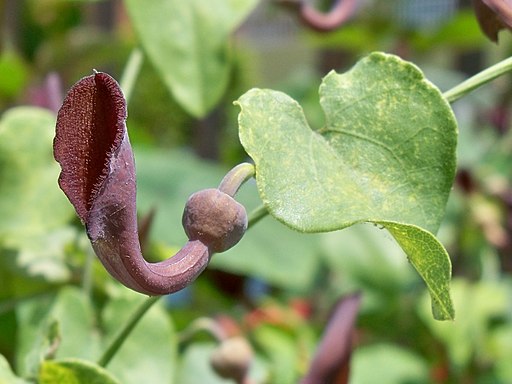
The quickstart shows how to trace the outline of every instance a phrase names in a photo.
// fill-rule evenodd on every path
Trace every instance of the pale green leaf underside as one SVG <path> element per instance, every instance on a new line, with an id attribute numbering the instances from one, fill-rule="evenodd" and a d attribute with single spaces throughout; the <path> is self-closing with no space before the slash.
<path id="1" fill-rule="evenodd" d="M 404 229 L 408 224 L 429 231 L 406 230 L 414 234 L 405 241 L 399 236 L 398 241 L 413 261 L 428 256 L 441 265 L 448 261 L 449 272 L 449 261 L 443 248 L 428 232 L 435 233 L 441 221 L 455 173 L 455 151 L 457 136 L 456 122 L 450 107 L 437 88 L 427 81 L 417 67 L 394 56 L 375 52 L 363 59 L 345 74 L 329 73 L 324 79 L 320 88 L 320 102 L 326 116 L 325 127 L 313 130 L 309 125 L 299 104 L 284 93 L 270 90 L 253 89 L 242 96 L 237 102 L 241 109 L 239 117 L 240 139 L 247 152 L 255 162 L 257 183 L 261 198 L 271 214 L 290 227 L 303 232 L 317 232 L 338 230 L 360 222 L 392 222 Z M 439 311 L 449 316 L 451 305 L 447 290 L 449 278 L 442 284 L 431 281 L 431 275 L 423 271 L 423 264 L 416 262 L 415 266 L 424 278 L 432 294 L 432 286 L 440 286 L 445 293 L 447 307 Z M 427 235 L 440 246 L 429 254 L 420 246 Z M 437 298 L 433 296 L 435 308 Z"/>
<path id="2" fill-rule="evenodd" d="M 183 108 L 196 117 L 202 117 L 208 113 L 220 99 L 228 84 L 231 65 L 229 55 L 228 36 L 257 4 L 257 0 L 187 0 L 125 0 L 129 13 L 148 56 L 160 74 L 165 84 Z"/>

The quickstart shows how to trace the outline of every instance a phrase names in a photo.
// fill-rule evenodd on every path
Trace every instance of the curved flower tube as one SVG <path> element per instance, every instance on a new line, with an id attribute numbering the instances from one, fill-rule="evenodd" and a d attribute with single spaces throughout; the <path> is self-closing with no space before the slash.
<path id="1" fill-rule="evenodd" d="M 288 7 L 298 13 L 301 20 L 304 24 L 319 32 L 327 32 L 332 31 L 338 28 L 352 17 L 356 11 L 357 1 L 355 0 L 334 0 L 333 4 L 330 10 L 326 14 L 315 9 L 308 1 L 302 0 L 277 0 L 281 4 Z"/>
<path id="2" fill-rule="evenodd" d="M 54 143 L 54 157 L 60 164 L 62 169 L 59 179 L 59 185 L 75 208 L 78 216 L 85 225 L 88 237 L 97 256 L 110 274 L 126 286 L 138 292 L 150 295 L 158 295 L 176 292 L 189 284 L 206 268 L 213 253 L 227 250 L 238 242 L 247 228 L 247 217 L 244 207 L 231 198 L 242 183 L 253 175 L 254 167 L 250 164 L 241 164 L 227 174 L 220 188 L 198 192 L 200 198 L 192 196 L 185 210 L 183 221 L 189 240 L 177 254 L 163 262 L 149 263 L 144 259 L 140 248 L 137 224 L 135 163 L 126 128 L 126 103 L 118 83 L 107 74 L 97 72 L 76 83 L 68 93 L 58 113 Z"/>

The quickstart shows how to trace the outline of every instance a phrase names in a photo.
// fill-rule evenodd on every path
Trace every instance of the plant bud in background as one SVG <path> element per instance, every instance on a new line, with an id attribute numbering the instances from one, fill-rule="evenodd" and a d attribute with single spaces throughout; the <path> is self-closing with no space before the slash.
<path id="1" fill-rule="evenodd" d="M 248 373 L 253 357 L 253 352 L 251 346 L 244 337 L 233 337 L 225 340 L 214 350 L 210 358 L 210 364 L 217 374 L 223 378 L 235 380 L 237 382 L 242 382 Z"/>

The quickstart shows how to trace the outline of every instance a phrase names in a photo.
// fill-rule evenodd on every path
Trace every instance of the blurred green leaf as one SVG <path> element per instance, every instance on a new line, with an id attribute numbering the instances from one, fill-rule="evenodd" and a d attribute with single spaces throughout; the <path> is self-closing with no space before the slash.
<path id="1" fill-rule="evenodd" d="M 227 169 L 198 159 L 184 151 L 135 150 L 137 168 L 138 198 L 138 208 L 142 214 L 153 207 L 157 209 L 151 236 L 156 242 L 176 247 L 185 243 L 187 239 L 181 224 L 181 218 L 184 206 L 189 196 L 199 190 L 218 186 Z M 307 291 L 313 282 L 315 272 L 319 266 L 318 249 L 318 235 L 309 235 L 299 234 L 269 217 L 268 219 L 251 229 L 235 247 L 224 253 L 214 255 L 212 262 L 213 267 L 241 274 L 259 277 L 272 284 L 297 290 Z M 248 212 L 262 203 L 253 182 L 248 182 L 237 195 L 237 199 L 245 205 Z"/>
<path id="2" fill-rule="evenodd" d="M 7 49 L 0 54 L 0 97 L 14 97 L 21 92 L 26 84 L 29 74 L 24 62 L 22 60 L 14 51 Z"/>
<path id="3" fill-rule="evenodd" d="M 72 242 L 77 236 L 75 229 L 70 227 L 63 227 L 63 228 L 48 232 L 45 236 L 36 236 L 32 238 L 26 237 L 26 242 L 19 250 L 17 254 L 16 266 L 28 276 L 33 278 L 36 277 L 43 277 L 47 281 L 56 283 L 70 280 L 71 274 L 66 264 L 66 245 Z"/>
<path id="4" fill-rule="evenodd" d="M 53 280 L 63 280 L 67 275 L 67 271 L 62 263 L 62 245 L 71 239 L 70 232 L 62 229 L 72 216 L 74 211 L 57 185 L 59 168 L 52 155 L 52 145 L 55 123 L 55 118 L 48 110 L 26 107 L 18 107 L 4 113 L 0 121 L 0 189 L 2 197 L 0 201 L 0 247 L 14 252 L 16 256 L 21 257 L 20 263 L 32 270 L 35 274 L 44 275 Z M 38 258 L 47 259 L 53 266 L 47 265 L 31 266 L 32 262 L 38 263 Z"/>
<path id="5" fill-rule="evenodd" d="M 323 48 L 338 49 L 342 49 L 359 54 L 363 52 L 370 52 L 377 49 L 382 48 L 382 38 L 389 35 L 389 31 L 379 29 L 375 30 L 375 25 L 365 22 L 345 24 L 343 27 L 333 31 L 328 34 L 320 34 L 316 32 L 309 33 L 308 37 L 315 46 Z"/>
<path id="6" fill-rule="evenodd" d="M 420 301 L 418 307 L 420 316 L 435 336 L 446 345 L 451 360 L 458 369 L 462 369 L 468 366 L 475 357 L 483 361 L 487 360 L 489 351 L 488 343 L 491 332 L 490 324 L 493 320 L 507 315 L 509 311 L 509 299 L 512 286 L 503 282 L 489 282 L 481 281 L 477 283 L 470 283 L 469 281 L 458 278 L 453 280 L 451 289 L 455 304 L 455 309 L 458 315 L 454 322 L 433 322 L 428 313 L 428 305 L 425 300 Z"/>
<path id="7" fill-rule="evenodd" d="M 389 344 L 377 344 L 375 345 L 361 346 L 355 350 L 352 357 L 351 370 L 351 384 L 372 384 L 376 383 L 383 384 L 412 383 L 418 384 L 430 382 L 429 371 L 427 362 L 412 352 L 402 348 Z"/>
<path id="8" fill-rule="evenodd" d="M 270 326 L 259 326 L 253 333 L 255 346 L 261 349 L 263 353 L 269 361 L 270 378 L 269 382 L 273 383 L 288 384 L 296 383 L 300 373 L 299 371 L 301 360 L 304 356 L 308 351 L 304 349 L 298 348 L 299 344 L 291 334 L 281 329 Z"/>
<path id="9" fill-rule="evenodd" d="M 45 384 L 120 384 L 121 382 L 114 378 L 108 371 L 97 365 L 88 361 L 76 359 L 65 359 L 61 360 L 49 360 L 44 362 L 41 367 L 39 378 L 39 384 Z"/>
<path id="10" fill-rule="evenodd" d="M 495 362 L 495 369 L 497 377 L 499 377 L 502 382 L 512 382 L 512 365 L 510 362 L 510 351 L 512 351 L 512 325 L 510 321 L 508 323 L 498 327 L 493 331 L 490 337 L 490 346 L 491 352 L 487 361 L 491 361 Z"/>
<path id="11" fill-rule="evenodd" d="M 159 304 L 152 306 L 132 331 L 112 360 L 108 365 L 108 370 L 114 374 L 124 384 L 151 384 L 172 383 L 176 372 L 176 357 L 177 351 L 176 338 L 173 327 L 168 315 Z M 104 347 L 110 339 L 116 335 L 120 328 L 129 318 L 142 300 L 146 300 L 146 297 L 124 290 L 124 295 L 113 299 L 107 303 L 102 313 L 102 323 L 105 334 Z"/>
<path id="12" fill-rule="evenodd" d="M 57 344 L 52 346 L 53 354 L 58 358 L 68 358 L 72 357 L 88 359 L 94 359 L 99 354 L 99 339 L 95 328 L 94 310 L 88 297 L 81 291 L 75 288 L 68 287 L 60 290 L 54 298 L 44 297 L 24 302 L 18 306 L 16 310 L 19 328 L 18 332 L 17 365 L 17 371 L 25 375 L 35 374 L 39 365 L 46 356 L 54 338 L 55 326 L 59 328 L 60 339 Z"/>
<path id="13" fill-rule="evenodd" d="M 3 355 L 0 354 L 0 384 L 29 384 L 30 382 L 25 380 L 18 377 L 13 373 L 11 368 L 8 362 Z"/>
<path id="14" fill-rule="evenodd" d="M 211 343 L 194 343 L 186 348 L 182 356 L 179 367 L 177 380 L 174 382 L 177 384 L 194 384 L 199 383 L 218 384 L 222 383 L 226 384 L 231 383 L 233 381 L 220 378 L 213 370 L 210 366 L 209 361 L 211 354 L 215 348 L 215 344 Z"/>
<path id="15" fill-rule="evenodd" d="M 409 285 L 417 278 L 400 248 L 386 231 L 378 230 L 373 225 L 362 224 L 353 226 L 341 231 L 331 232 L 322 235 L 322 253 L 331 270 L 336 275 L 335 280 L 346 285 L 345 289 L 339 293 L 347 292 L 361 289 L 365 290 L 365 301 L 369 300 L 366 293 L 373 290 L 377 294 L 389 295 L 393 292 L 397 292 Z M 378 275 L 373 269 L 378 265 Z"/>
<path id="16" fill-rule="evenodd" d="M 0 225 L 0 241 L 9 244 L 15 242 L 20 243 L 25 236 L 45 233 L 64 224 L 70 219 L 72 211 L 71 206 L 66 200 L 57 183 L 59 168 L 52 155 L 52 147 L 55 125 L 55 117 L 49 111 L 37 108 L 25 107 L 17 107 L 4 113 L 0 122 L 0 185 L 2 196 L 0 203 L 0 214 L 2 218 Z"/>
<path id="17" fill-rule="evenodd" d="M 124 290 L 122 295 L 107 302 L 103 309 L 101 319 L 101 334 L 98 328 L 98 319 L 88 297 L 80 290 L 68 287 L 59 291 L 55 298 L 48 297 L 24 302 L 16 310 L 19 324 L 18 349 L 17 353 L 18 371 L 26 375 L 35 375 L 44 360 L 50 357 L 60 359 L 77 358 L 91 360 L 98 359 L 101 351 L 117 333 L 122 325 L 127 320 L 141 300 L 146 300 L 143 296 Z M 168 316 L 160 306 L 153 306 L 131 333 L 108 366 L 108 370 L 118 377 L 125 384 L 139 383 L 158 384 L 164 382 L 170 383 L 173 377 L 176 348 L 173 330 Z M 141 358 L 141 351 L 144 351 L 145 358 Z"/>
<path id="18" fill-rule="evenodd" d="M 362 224 L 350 227 L 341 231 L 331 232 L 323 234 L 321 238 L 322 254 L 329 272 L 329 281 L 335 298 L 351 292 L 363 291 L 363 298 L 361 312 L 365 314 L 376 315 L 400 316 L 401 313 L 409 313 L 411 308 L 409 295 L 416 291 L 420 292 L 420 281 L 404 255 L 403 251 L 389 233 L 383 230 L 378 230 L 374 225 Z"/>
<path id="19" fill-rule="evenodd" d="M 208 1 L 196 0 L 185 1 L 177 0 L 153 0 L 149 2 L 141 0 L 125 0 L 128 11 L 148 56 L 160 73 L 162 79 L 179 103 L 190 113 L 196 117 L 203 117 L 214 107 L 224 93 L 229 80 L 231 61 L 228 40 L 229 36 L 257 4 L 257 0 L 212 0 Z"/>
<path id="20" fill-rule="evenodd" d="M 326 127 L 316 130 L 310 128 L 300 106 L 293 100 L 280 92 L 254 89 L 242 96 L 237 103 L 242 107 L 239 118 L 241 142 L 256 164 L 256 178 L 260 195 L 270 213 L 294 229 L 304 232 L 315 232 L 337 230 L 365 221 L 376 223 L 387 228 L 406 252 L 432 293 L 434 316 L 439 319 L 451 319 L 453 315 L 448 289 L 451 270 L 450 261 L 444 249 L 431 233 L 437 230 L 444 213 L 447 200 L 454 179 L 457 126 L 451 109 L 440 93 L 415 66 L 390 55 L 375 53 L 362 60 L 350 71 L 342 75 L 332 72 L 324 78 L 320 91 L 321 104 L 326 114 Z M 433 267 L 441 274 L 432 273 Z"/>
<path id="21" fill-rule="evenodd" d="M 476 20 L 475 15 L 472 9 L 460 11 L 451 19 L 433 33 L 418 34 L 411 39 L 412 44 L 418 49 L 427 51 L 441 48 L 475 50 L 479 49 L 486 41 Z"/>

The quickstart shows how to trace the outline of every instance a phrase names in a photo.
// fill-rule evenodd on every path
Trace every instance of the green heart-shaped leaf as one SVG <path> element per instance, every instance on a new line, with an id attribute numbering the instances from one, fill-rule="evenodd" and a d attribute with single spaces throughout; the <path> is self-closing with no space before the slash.
<path id="1" fill-rule="evenodd" d="M 408 230 L 407 243 L 414 245 L 405 249 L 400 235 L 395 237 L 405 250 L 419 249 L 420 258 L 431 249 L 437 249 L 433 261 L 443 268 L 445 277 L 450 275 L 450 263 L 443 248 L 431 234 L 436 232 L 442 219 L 455 171 L 456 122 L 450 107 L 437 88 L 427 81 L 417 67 L 394 56 L 381 53 L 374 53 L 361 60 L 353 69 L 342 75 L 332 72 L 325 77 L 320 88 L 320 103 L 326 115 L 325 127 L 317 129 L 310 128 L 299 104 L 285 94 L 276 91 L 255 89 L 248 92 L 237 101 L 241 108 L 239 119 L 241 143 L 256 163 L 256 177 L 261 198 L 271 214 L 289 226 L 303 232 L 318 232 L 342 229 L 359 222 L 390 223 L 401 226 L 410 224 L 427 231 Z M 444 313 L 444 318 L 451 318 L 451 305 L 447 289 L 448 285 L 445 280 L 441 285 L 447 299 L 439 309 L 434 297 L 435 314 Z M 437 285 L 426 280 L 428 287 Z M 431 276 L 420 271 L 424 278 Z"/>
<path id="2" fill-rule="evenodd" d="M 274 216 L 299 231 L 316 232 L 340 229 L 361 221 L 376 219 L 412 223 L 435 233 L 439 225 L 453 180 L 455 167 L 456 123 L 450 108 L 437 89 L 427 81 L 416 67 L 393 56 L 375 53 L 362 60 L 350 71 L 342 75 L 331 72 L 324 80 L 320 88 L 320 102 L 326 114 L 326 127 L 314 131 L 310 128 L 299 104 L 286 95 L 276 91 L 253 89 L 241 97 L 238 102 L 242 109 L 239 117 L 240 135 L 243 146 L 256 163 L 258 187 L 266 206 Z"/>

